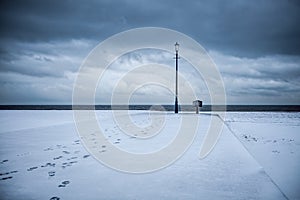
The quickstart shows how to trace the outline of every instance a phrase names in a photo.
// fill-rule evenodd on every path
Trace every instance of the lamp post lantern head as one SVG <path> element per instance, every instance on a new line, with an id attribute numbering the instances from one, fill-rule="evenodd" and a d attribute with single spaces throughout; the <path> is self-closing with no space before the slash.
<path id="1" fill-rule="evenodd" d="M 175 50 L 177 53 L 179 49 L 179 45 L 176 41 L 175 46 Z"/>

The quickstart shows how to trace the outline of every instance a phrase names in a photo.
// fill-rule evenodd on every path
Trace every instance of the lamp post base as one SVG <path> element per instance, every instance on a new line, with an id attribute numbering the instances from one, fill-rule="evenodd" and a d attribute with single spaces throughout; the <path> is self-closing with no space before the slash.
<path id="1" fill-rule="evenodd" d="M 178 113 L 178 101 L 176 96 L 175 101 L 175 113 Z"/>

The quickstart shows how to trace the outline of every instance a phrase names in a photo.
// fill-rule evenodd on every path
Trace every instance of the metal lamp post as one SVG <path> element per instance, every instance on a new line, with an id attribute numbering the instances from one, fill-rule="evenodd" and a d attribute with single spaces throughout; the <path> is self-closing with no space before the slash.
<path id="1" fill-rule="evenodd" d="M 179 45 L 176 41 L 175 45 L 175 49 L 176 55 L 175 60 L 176 58 L 176 83 L 175 88 L 176 86 L 175 91 L 175 113 L 178 113 L 178 55 Z"/>

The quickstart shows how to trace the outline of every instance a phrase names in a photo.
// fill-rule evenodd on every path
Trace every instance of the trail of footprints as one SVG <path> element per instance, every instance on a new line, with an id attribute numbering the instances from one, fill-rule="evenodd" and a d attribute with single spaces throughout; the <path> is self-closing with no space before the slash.
<path id="1" fill-rule="evenodd" d="M 240 137 L 242 137 L 242 139 L 247 140 L 249 142 L 257 142 L 259 141 L 263 143 L 263 144 L 274 143 L 278 143 L 288 145 L 286 144 L 290 145 L 294 145 L 295 143 L 294 144 L 294 139 L 289 139 L 283 138 L 275 140 L 277 139 L 269 139 L 261 138 L 257 138 L 248 134 L 244 134 Z M 281 153 L 280 152 L 279 150 L 272 150 L 272 153 L 277 154 Z M 292 154 L 295 152 L 291 151 L 289 152 Z"/>
<path id="2" fill-rule="evenodd" d="M 51 161 L 34 166 L 33 166 L 26 168 L 26 172 L 30 173 L 34 173 L 34 171 L 41 169 L 46 169 L 48 177 L 51 178 L 55 176 L 56 175 L 56 171 L 59 167 L 63 170 L 79 162 L 80 159 L 86 159 L 90 157 L 90 154 L 80 155 L 80 151 L 75 149 L 76 150 L 72 151 L 68 150 L 67 146 L 58 144 L 58 145 L 45 148 L 45 149 L 42 150 L 46 153 L 50 151 L 61 151 L 60 155 L 53 157 Z M 19 173 L 19 171 L 15 170 L 14 170 L 6 172 L 1 172 L 0 170 L 0 181 L 6 181 L 12 179 L 13 179 L 13 175 Z M 68 180 L 63 180 L 56 186 L 59 188 L 63 188 L 67 187 L 70 183 L 70 181 Z M 0 167 L 5 165 L 9 163 L 9 159 L 5 159 L 1 161 L 0 162 Z M 28 152 L 24 153 L 18 154 L 15 156 L 19 157 L 22 157 L 30 155 L 30 154 L 31 153 Z M 80 144 L 80 140 L 76 140 L 72 142 L 72 145 L 78 145 Z M 60 198 L 56 196 L 54 196 L 49 199 L 52 200 L 59 200 Z"/>
<path id="3" fill-rule="evenodd" d="M 57 145 L 44 148 L 43 150 L 46 154 L 48 152 L 61 150 L 61 155 L 60 155 L 53 157 L 51 161 L 38 165 L 26 168 L 26 172 L 30 173 L 34 173 L 34 171 L 42 169 L 48 169 L 47 172 L 48 177 L 51 178 L 55 176 L 57 167 L 61 167 L 62 171 L 63 170 L 72 166 L 78 163 L 80 159 L 86 159 L 90 157 L 90 155 L 88 154 L 79 156 L 80 152 L 79 150 L 72 151 L 68 150 L 68 147 L 64 145 L 58 144 Z M 13 171 L 5 172 L 1 172 L 0 170 L 0 181 L 4 181 L 6 180 L 13 179 L 13 174 L 16 174 L 20 172 L 16 170 L 11 170 Z M 94 137 L 91 139 L 94 140 L 96 145 L 95 148 L 100 148 L 99 152 L 102 153 L 106 152 L 107 148 L 106 145 L 102 145 L 98 144 Z M 64 181 L 60 182 L 57 187 L 59 188 L 63 188 L 67 187 L 70 183 L 69 179 Z M 15 155 L 18 157 L 30 156 L 30 152 L 25 152 Z M 5 160 L 0 161 L 0 168 L 2 166 L 1 165 L 5 165 L 10 162 L 9 161 L 8 159 L 3 159 Z M 118 144 L 122 141 L 120 140 L 122 139 L 118 138 L 111 142 L 114 144 Z M 78 145 L 80 144 L 80 140 L 76 140 L 71 143 L 73 147 L 73 145 Z M 52 200 L 59 200 L 60 198 L 56 196 L 54 196 L 49 199 Z M 108 138 L 113 139 L 111 135 L 108 135 Z M 111 131 L 117 135 L 119 134 L 114 132 L 116 131 Z"/>
<path id="4" fill-rule="evenodd" d="M 0 173 L 0 180 L 4 180 L 11 179 L 14 177 L 10 174 L 18 173 L 18 171 L 16 170 L 12 171 L 6 172 L 3 173 Z M 4 161 L 6 162 L 9 160 Z M 2 165 L 2 162 L 1 163 Z"/>
<path id="5" fill-rule="evenodd" d="M 77 156 L 71 156 L 74 154 L 79 154 L 80 152 L 79 150 L 71 151 L 70 152 L 67 148 L 67 146 L 58 144 L 54 147 L 49 147 L 44 149 L 45 152 L 50 151 L 58 150 L 61 149 L 61 154 L 63 155 L 56 156 L 52 158 L 53 162 L 52 161 L 41 165 L 40 166 L 40 168 L 51 168 L 60 167 L 63 169 L 70 167 L 75 164 L 78 163 L 78 159 L 81 158 L 85 159 L 89 157 L 91 155 L 84 155 L 79 157 Z M 51 177 L 55 176 L 56 172 L 55 170 L 51 170 L 49 171 L 48 172 L 48 176 Z M 30 172 L 38 169 L 39 167 L 39 166 L 32 166 L 34 167 L 30 167 L 26 170 Z M 72 144 L 72 145 L 76 145 L 80 144 L 80 140 L 75 140 Z M 59 187 L 63 187 L 60 185 L 68 185 L 63 183 L 59 185 Z"/>
<path id="6" fill-rule="evenodd" d="M 12 170 L 14 171 L 4 172 L 0 172 L 0 180 L 6 180 L 11 179 L 14 177 L 11 175 L 19 172 L 16 170 Z M 0 163 L 0 166 L 8 162 L 10 160 L 6 159 L 4 161 L 3 159 Z"/>

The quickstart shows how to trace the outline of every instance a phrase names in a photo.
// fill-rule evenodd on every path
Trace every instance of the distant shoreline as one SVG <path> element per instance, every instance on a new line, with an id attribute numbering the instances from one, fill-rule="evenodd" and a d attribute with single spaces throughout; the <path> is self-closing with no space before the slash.
<path id="1" fill-rule="evenodd" d="M 0 110 L 93 110 L 91 109 L 99 110 L 151 110 L 163 110 L 161 106 L 153 105 L 155 106 L 149 105 L 113 105 L 115 106 L 107 105 L 78 105 L 74 106 L 70 105 L 0 105 Z M 227 112 L 300 112 L 300 105 L 224 105 L 214 105 L 216 106 L 208 105 L 204 105 L 199 111 L 222 111 L 225 107 Z M 193 111 L 196 109 L 191 105 L 181 105 L 180 108 L 181 111 Z M 166 111 L 170 111 L 174 110 L 174 105 L 161 105 Z"/>

